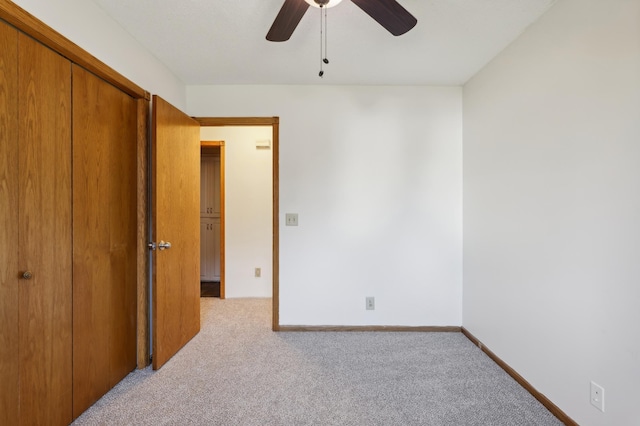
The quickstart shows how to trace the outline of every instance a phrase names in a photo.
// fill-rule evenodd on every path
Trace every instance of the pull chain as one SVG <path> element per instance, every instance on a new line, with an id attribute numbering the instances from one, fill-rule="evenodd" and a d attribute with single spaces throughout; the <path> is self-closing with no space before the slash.
<path id="1" fill-rule="evenodd" d="M 326 64 L 330 63 L 329 62 L 327 58 L 327 51 L 328 47 L 327 38 L 328 31 L 327 30 L 327 18 L 328 14 L 326 8 L 324 8 L 324 23 L 325 27 L 324 36 L 324 55 L 323 62 Z"/>
<path id="2" fill-rule="evenodd" d="M 323 68 L 323 64 L 327 64 L 330 62 L 327 58 L 327 10 L 322 4 L 320 7 L 320 68 L 319 77 L 323 77 L 324 73 Z M 323 35 L 323 25 L 324 27 L 324 38 Z"/>
<path id="3" fill-rule="evenodd" d="M 323 15 L 322 4 L 320 7 L 320 68 L 319 77 L 323 77 L 324 73 L 323 68 L 323 63 L 322 59 L 323 53 Z"/>

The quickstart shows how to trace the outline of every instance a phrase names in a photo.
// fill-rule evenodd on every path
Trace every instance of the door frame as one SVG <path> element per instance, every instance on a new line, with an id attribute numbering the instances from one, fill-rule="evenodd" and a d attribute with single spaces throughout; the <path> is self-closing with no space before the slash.
<path id="1" fill-rule="evenodd" d="M 219 249 L 220 257 L 220 299 L 225 299 L 225 173 L 225 141 L 207 141 L 201 140 L 201 157 L 212 149 L 218 149 L 220 165 L 219 171 L 220 175 L 218 181 L 220 188 L 220 245 Z"/>
<path id="2" fill-rule="evenodd" d="M 191 117 L 199 123 L 201 127 L 241 126 L 271 126 L 272 130 L 272 331 L 280 331 L 279 316 L 279 117 Z M 221 283 L 221 297 L 222 295 L 222 281 Z"/>

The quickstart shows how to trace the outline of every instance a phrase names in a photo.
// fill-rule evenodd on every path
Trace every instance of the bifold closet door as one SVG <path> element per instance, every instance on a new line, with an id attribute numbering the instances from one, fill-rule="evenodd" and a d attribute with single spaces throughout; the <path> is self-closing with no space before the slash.
<path id="1" fill-rule="evenodd" d="M 43 424 L 68 425 L 72 417 L 71 241 L 71 66 L 69 61 L 0 21 L 0 245 L 0 424 L 23 425 Z"/>
<path id="2" fill-rule="evenodd" d="M 18 218 L 18 114 L 18 31 L 0 20 L 0 94 L 0 139 L 0 424 L 18 424 L 19 414 L 19 350 L 19 299 Z"/>
<path id="3" fill-rule="evenodd" d="M 71 65 L 68 60 L 20 32 L 19 39 L 19 128 L 18 132 L 19 148 L 19 245 L 20 273 L 29 272 L 31 277 L 23 276 L 19 283 L 20 301 L 20 410 L 21 424 L 68 424 L 71 419 L 72 389 L 72 306 L 71 218 Z"/>
<path id="4" fill-rule="evenodd" d="M 78 416 L 136 367 L 136 341 L 137 175 L 137 105 L 134 99 L 80 67 L 73 65 L 73 220 L 73 360 L 74 418 Z"/>

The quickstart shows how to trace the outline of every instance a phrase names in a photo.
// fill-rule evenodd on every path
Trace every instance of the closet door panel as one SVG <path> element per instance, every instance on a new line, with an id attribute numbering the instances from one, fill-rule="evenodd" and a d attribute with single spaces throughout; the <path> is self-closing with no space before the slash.
<path id="1" fill-rule="evenodd" d="M 211 195 L 212 199 L 211 200 L 212 207 L 213 217 L 220 218 L 221 200 L 220 169 L 220 157 L 218 156 L 213 157 L 211 177 L 211 181 L 210 186 L 212 186 Z"/>
<path id="2" fill-rule="evenodd" d="M 210 255 L 209 252 L 209 248 L 207 244 L 207 235 L 209 231 L 210 224 L 210 220 L 207 218 L 201 218 L 200 227 L 200 281 L 209 281 L 209 265 L 208 260 Z"/>
<path id="3" fill-rule="evenodd" d="M 67 424 L 71 421 L 72 393 L 72 342 L 71 323 L 72 319 L 71 216 L 71 67 L 70 62 L 27 36 L 19 34 L 19 162 L 19 247 L 20 271 L 31 271 L 32 279 L 22 280 L 19 287 L 20 371 L 20 403 L 21 421 L 25 424 Z"/>
<path id="4" fill-rule="evenodd" d="M 137 281 L 137 105 L 135 100 L 114 87 L 98 79 L 101 84 L 101 99 L 105 109 L 104 113 L 108 116 L 112 133 L 110 133 L 111 159 L 110 165 L 112 180 L 110 195 L 110 246 L 112 278 L 110 337 L 112 342 L 110 363 L 110 389 L 136 368 Z"/>
<path id="5" fill-rule="evenodd" d="M 19 299 L 18 224 L 18 129 L 17 103 L 18 99 L 18 78 L 17 57 L 18 35 L 17 30 L 0 21 L 0 425 L 18 424 L 19 412 L 18 398 L 19 380 L 18 370 L 19 360 L 17 348 L 19 343 L 18 305 Z"/>
<path id="6" fill-rule="evenodd" d="M 200 182 L 201 180 L 200 193 L 200 217 L 209 217 L 211 213 L 211 207 L 212 209 L 211 200 L 211 175 L 212 171 L 211 162 L 211 157 L 203 156 L 201 159 L 201 175 Z"/>
<path id="7" fill-rule="evenodd" d="M 137 158 L 137 104 L 132 98 L 80 67 L 73 66 L 74 165 L 74 303 L 74 417 L 79 415 L 136 367 L 136 320 L 137 178 L 136 174 Z"/>
<path id="8" fill-rule="evenodd" d="M 221 275 L 221 271 L 220 267 L 221 263 L 221 255 L 220 251 L 221 241 L 221 227 L 220 218 L 214 218 L 212 222 L 211 238 L 212 240 L 211 247 L 212 255 L 211 253 L 212 273 L 213 279 L 216 281 L 220 281 Z"/>
<path id="9" fill-rule="evenodd" d="M 109 390 L 109 316 L 111 270 L 110 266 L 109 193 L 109 145 L 98 142 L 104 135 L 99 128 L 101 123 L 94 118 L 99 109 L 96 88 L 92 85 L 85 72 L 78 72 L 78 67 L 73 67 L 73 115 L 74 119 L 73 164 L 73 274 L 74 278 L 73 295 L 73 387 L 74 391 L 73 406 L 74 419 Z"/>

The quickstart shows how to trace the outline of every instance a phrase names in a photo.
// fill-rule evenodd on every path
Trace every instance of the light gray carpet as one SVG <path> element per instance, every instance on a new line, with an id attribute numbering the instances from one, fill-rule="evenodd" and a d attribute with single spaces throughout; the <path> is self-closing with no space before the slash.
<path id="1" fill-rule="evenodd" d="M 561 425 L 559 421 L 461 333 L 335 332 L 273 333 L 270 328 L 271 299 L 226 299 L 202 298 L 202 331 L 159 371 L 153 372 L 150 368 L 133 372 L 72 424 L 79 425 L 375 425 Z"/>

